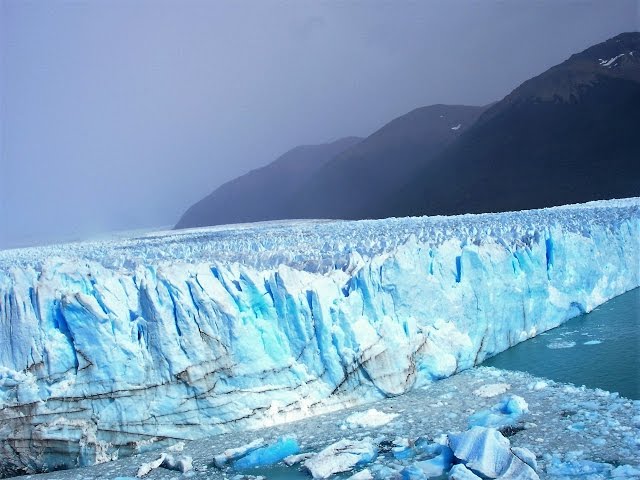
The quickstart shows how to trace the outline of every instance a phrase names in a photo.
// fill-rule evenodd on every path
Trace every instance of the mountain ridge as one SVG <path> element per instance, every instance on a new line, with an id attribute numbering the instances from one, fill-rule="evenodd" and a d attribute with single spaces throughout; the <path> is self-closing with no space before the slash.
<path id="1" fill-rule="evenodd" d="M 502 99 L 484 107 L 439 104 L 418 108 L 392 120 L 367 137 L 354 142 L 317 165 L 309 175 L 293 178 L 285 176 L 279 180 L 287 184 L 286 192 L 278 192 L 277 208 L 266 212 L 261 202 L 254 216 L 227 215 L 222 221 L 199 201 L 202 217 L 208 220 L 197 224 L 181 219 L 176 228 L 248 221 L 300 218 L 332 218 L 351 219 L 419 215 L 442 215 L 520 210 L 612 198 L 640 196 L 640 143 L 635 126 L 640 124 L 640 32 L 626 32 L 587 48 L 519 85 Z M 243 196 L 230 195 L 218 201 L 217 209 L 227 209 Z"/>
<path id="2" fill-rule="evenodd" d="M 477 213 L 527 209 L 594 200 L 637 196 L 640 192 L 640 139 L 634 126 L 640 125 L 640 32 L 622 34 L 588 48 L 520 85 L 502 100 L 491 106 L 461 138 L 420 171 L 412 180 L 361 215 L 391 216 Z M 631 58 L 627 62 L 605 64 L 620 53 Z M 567 86 L 573 88 L 568 96 L 564 96 Z M 605 52 L 611 57 L 601 58 Z"/>
<path id="3" fill-rule="evenodd" d="M 174 228 L 185 228 L 228 223 L 238 223 L 279 219 L 277 213 L 286 208 L 286 202 L 295 188 L 295 181 L 303 181 L 325 162 L 344 149 L 361 141 L 361 137 L 349 136 L 328 143 L 316 145 L 303 145 L 292 148 L 267 165 L 254 169 L 221 185 L 210 194 L 188 208 Z M 284 178 L 288 179 L 290 183 L 283 183 Z"/>
<path id="4" fill-rule="evenodd" d="M 392 120 L 365 138 L 350 137 L 345 148 L 339 148 L 331 158 L 324 157 L 316 164 L 312 174 L 297 178 L 289 172 L 279 171 L 281 178 L 265 180 L 261 174 L 279 167 L 283 161 L 303 149 L 322 148 L 322 145 L 295 147 L 265 166 L 251 171 L 220 186 L 209 195 L 190 207 L 174 228 L 186 228 L 210 225 L 291 218 L 348 218 L 334 206 L 349 205 L 349 194 L 355 190 L 349 187 L 349 181 L 358 176 L 362 168 L 374 175 L 374 169 L 362 167 L 358 162 L 369 162 L 372 158 L 385 162 L 389 154 L 402 155 L 416 143 L 427 146 L 427 154 L 432 156 L 457 137 L 476 120 L 478 116 L 487 107 L 438 104 L 417 108 Z M 388 165 L 386 170 L 376 175 L 377 189 L 393 175 L 396 186 L 401 185 L 416 168 L 406 157 L 401 165 Z M 277 194 L 278 201 L 260 202 L 255 192 L 248 196 L 243 189 L 252 181 L 255 188 Z M 322 181 L 334 185 L 332 194 L 328 195 Z M 233 204 L 237 201 L 245 201 L 248 208 L 237 209 Z M 336 183 L 343 183 L 343 189 L 335 188 Z M 345 174 L 345 167 L 353 171 Z M 366 182 L 368 178 L 360 176 Z"/>
<path id="5" fill-rule="evenodd" d="M 394 119 L 353 147 L 346 150 L 326 164 L 299 189 L 293 205 L 292 216 L 298 218 L 336 218 L 351 219 L 364 218 L 361 213 L 374 197 L 387 195 L 408 181 L 416 170 L 456 139 L 477 120 L 486 107 L 437 104 L 418 108 Z M 323 194 L 331 189 L 331 195 Z"/>

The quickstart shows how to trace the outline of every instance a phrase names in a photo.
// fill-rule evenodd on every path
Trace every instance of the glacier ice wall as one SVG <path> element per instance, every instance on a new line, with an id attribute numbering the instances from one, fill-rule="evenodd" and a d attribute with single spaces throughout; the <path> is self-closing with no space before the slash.
<path id="1" fill-rule="evenodd" d="M 351 222 L 283 222 L 172 232 L 124 240 L 83 243 L 0 252 L 0 474 L 94 464 L 168 439 L 193 439 L 214 433 L 274 424 L 393 395 L 469 368 L 490 356 L 552 327 L 640 284 L 640 198 L 513 213 Z"/>

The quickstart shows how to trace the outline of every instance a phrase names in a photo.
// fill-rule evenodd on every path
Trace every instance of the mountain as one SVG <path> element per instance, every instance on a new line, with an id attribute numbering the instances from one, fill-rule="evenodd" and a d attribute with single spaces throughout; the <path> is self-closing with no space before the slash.
<path id="1" fill-rule="evenodd" d="M 358 218 L 361 213 L 374 199 L 387 195 L 407 182 L 424 161 L 436 155 L 457 138 L 477 119 L 486 107 L 435 105 L 416 109 L 390 122 L 365 139 L 350 137 L 325 145 L 297 147 L 265 167 L 258 169 L 225 184 L 189 209 L 179 221 L 176 228 L 290 218 Z"/>
<path id="2" fill-rule="evenodd" d="M 451 214 L 528 209 L 600 199 L 640 196 L 640 33 L 634 32 L 620 35 L 572 56 L 568 60 L 525 82 L 501 101 L 493 105 L 456 141 L 429 162 L 425 162 L 412 180 L 385 197 L 379 199 L 360 212 L 360 217 Z"/>
<path id="3" fill-rule="evenodd" d="M 287 202 L 295 191 L 321 168 L 324 164 L 343 151 L 361 141 L 359 137 L 346 137 L 328 144 L 299 146 L 287 152 L 268 165 L 254 170 L 222 185 L 211 194 L 189 208 L 179 221 L 175 228 L 183 228 L 222 224 L 250 222 L 287 218 Z"/>
<path id="4" fill-rule="evenodd" d="M 396 216 L 472 213 L 529 209 L 600 199 L 640 196 L 640 32 L 623 33 L 572 56 L 566 61 L 523 83 L 503 99 L 487 107 L 435 105 L 417 109 L 392 121 L 364 140 L 351 138 L 328 145 L 295 149 L 271 164 L 228 183 L 191 208 L 179 222 L 176 228 L 286 218 L 380 218 Z"/>
<path id="5" fill-rule="evenodd" d="M 354 219 L 378 215 L 368 208 L 380 198 L 385 198 L 410 180 L 415 172 L 458 138 L 484 111 L 486 107 L 450 105 L 434 105 L 416 109 L 392 121 L 356 145 L 346 150 L 326 164 L 299 189 L 294 201 L 290 202 L 292 207 L 290 214 L 291 218 L 337 218 Z"/>

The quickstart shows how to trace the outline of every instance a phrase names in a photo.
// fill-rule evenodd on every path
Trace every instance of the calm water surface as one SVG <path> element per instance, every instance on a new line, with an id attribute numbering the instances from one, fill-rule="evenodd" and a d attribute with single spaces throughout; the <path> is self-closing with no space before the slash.
<path id="1" fill-rule="evenodd" d="M 485 361 L 483 365 L 512 370 L 518 370 L 559 381 L 617 392 L 626 397 L 640 400 L 640 287 L 611 300 L 590 312 L 570 320 L 559 327 L 517 345 Z"/>

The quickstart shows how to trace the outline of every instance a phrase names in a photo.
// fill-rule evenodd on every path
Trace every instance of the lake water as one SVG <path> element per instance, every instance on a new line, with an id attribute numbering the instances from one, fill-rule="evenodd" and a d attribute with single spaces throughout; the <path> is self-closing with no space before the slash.
<path id="1" fill-rule="evenodd" d="M 512 370 L 518 370 L 559 381 L 617 392 L 628 398 L 640 400 L 640 287 L 604 303 L 591 312 L 572 319 L 560 326 L 515 346 L 485 361 L 483 365 Z"/>

